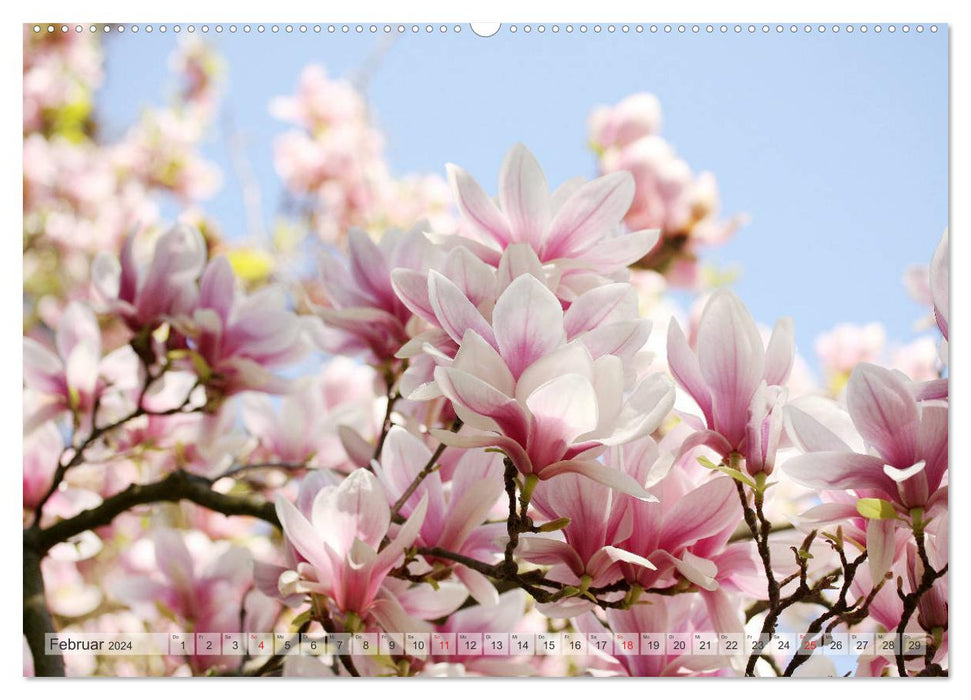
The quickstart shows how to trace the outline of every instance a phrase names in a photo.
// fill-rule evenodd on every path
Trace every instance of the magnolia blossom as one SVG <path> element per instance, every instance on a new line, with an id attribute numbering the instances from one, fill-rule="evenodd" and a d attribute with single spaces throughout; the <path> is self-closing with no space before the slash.
<path id="1" fill-rule="evenodd" d="M 263 393 L 250 392 L 243 397 L 243 421 L 250 434 L 257 438 L 259 445 L 250 459 L 308 464 L 313 467 L 351 471 L 356 456 L 347 444 L 348 434 L 352 432 L 358 442 L 365 442 L 364 436 L 371 437 L 378 419 L 375 415 L 377 407 L 374 396 L 375 372 L 369 367 L 357 364 L 348 358 L 338 357 L 331 361 L 319 375 L 304 382 L 276 401 Z M 369 459 L 372 448 L 367 444 Z"/>
<path id="2" fill-rule="evenodd" d="M 554 537 L 526 536 L 521 539 L 522 555 L 526 560 L 537 564 L 553 566 L 546 576 L 558 581 L 587 588 L 605 586 L 622 578 L 621 561 L 637 568 L 655 569 L 655 565 L 643 557 L 615 545 L 630 538 L 633 522 L 632 499 L 605 486 L 591 482 L 578 474 L 566 474 L 538 486 L 532 501 L 538 512 L 549 520 L 570 519 L 562 531 L 563 540 Z"/>
<path id="3" fill-rule="evenodd" d="M 354 353 L 375 364 L 389 361 L 408 339 L 406 325 L 411 317 L 411 311 L 398 297 L 392 284 L 392 271 L 400 268 L 408 270 L 426 269 L 430 261 L 426 259 L 431 247 L 419 228 L 407 232 L 390 231 L 376 244 L 361 229 L 351 229 L 347 234 L 348 253 L 346 264 L 335 255 L 327 254 L 321 258 L 321 275 L 329 306 L 317 307 L 317 312 L 328 328 L 317 333 L 321 347 L 332 353 Z"/>
<path id="4" fill-rule="evenodd" d="M 50 488 L 64 446 L 62 438 L 55 423 L 49 421 L 24 436 L 23 479 L 23 506 L 25 510 L 35 508 Z"/>
<path id="5" fill-rule="evenodd" d="M 42 131 L 56 121 L 58 116 L 78 105 L 83 105 L 89 100 L 93 91 L 100 87 L 104 77 L 104 54 L 99 41 L 93 33 L 69 33 L 54 35 L 46 33 L 34 33 L 30 24 L 23 24 L 24 53 L 23 102 L 24 118 L 24 131 Z"/>
<path id="6" fill-rule="evenodd" d="M 638 93 L 627 97 L 614 106 L 601 106 L 594 109 L 589 119 L 590 139 L 595 148 L 601 151 L 613 147 L 624 147 L 644 137 L 658 132 L 662 121 L 660 100 L 650 93 Z"/>
<path id="7" fill-rule="evenodd" d="M 786 395 L 783 387 L 793 366 L 794 350 L 793 330 L 791 319 L 779 319 L 768 342 L 765 346 L 756 324 L 739 299 L 730 290 L 720 290 L 712 295 L 705 307 L 697 330 L 697 351 L 692 351 L 677 321 L 672 321 L 668 331 L 668 364 L 675 379 L 695 400 L 705 419 L 705 428 L 689 444 L 706 444 L 725 457 L 735 451 L 746 456 L 746 467 L 751 474 L 772 472 L 782 428 L 782 406 Z"/>
<path id="8" fill-rule="evenodd" d="M 281 289 L 267 286 L 250 295 L 237 291 L 237 282 L 227 259 L 220 255 L 208 264 L 200 282 L 198 298 L 189 318 L 179 326 L 188 339 L 188 347 L 204 362 L 203 373 L 207 385 L 226 395 L 250 389 L 278 393 L 288 389 L 289 381 L 271 373 L 270 369 L 292 363 L 303 356 L 307 348 L 301 321 L 286 306 L 286 299 Z"/>
<path id="9" fill-rule="evenodd" d="M 723 632 L 740 632 L 742 625 L 734 592 L 748 590 L 748 580 L 756 570 L 751 542 L 728 543 L 741 518 L 741 510 L 732 480 L 727 477 L 713 477 L 700 468 L 675 468 L 665 456 L 684 435 L 675 431 L 659 445 L 648 439 L 614 453 L 610 456 L 639 481 L 648 483 L 659 501 L 652 503 L 633 501 L 629 503 L 631 522 L 629 534 L 617 546 L 647 558 L 654 564 L 649 568 L 622 563 L 621 569 L 625 578 L 647 589 L 669 585 L 681 577 L 697 586 L 714 629 Z"/>
<path id="10" fill-rule="evenodd" d="M 154 557 L 143 564 L 152 563 L 151 571 L 124 577 L 113 584 L 113 592 L 118 598 L 131 605 L 155 610 L 178 620 L 184 628 L 208 632 L 238 632 L 243 597 L 252 577 L 249 553 L 243 548 L 210 542 L 198 533 L 186 534 L 167 529 L 159 529 L 150 537 Z M 190 655 L 190 663 L 199 670 L 230 663 L 230 657 L 205 655 L 200 648 Z"/>
<path id="11" fill-rule="evenodd" d="M 846 323 L 842 323 L 817 338 L 815 344 L 816 353 L 830 378 L 834 394 L 840 394 L 850 373 L 860 362 L 878 363 L 886 344 L 886 332 L 881 323 L 871 323 L 861 326 Z"/>
<path id="12" fill-rule="evenodd" d="M 531 274 L 516 278 L 495 304 L 492 327 L 470 306 L 464 306 L 458 296 L 456 312 L 447 315 L 453 318 L 475 314 L 451 366 L 435 368 L 435 381 L 465 424 L 484 433 L 455 433 L 439 430 L 432 434 L 447 444 L 465 447 L 495 446 L 503 450 L 521 474 L 547 479 L 562 473 L 576 472 L 639 497 L 648 497 L 642 486 L 620 471 L 595 461 L 605 446 L 627 442 L 654 431 L 674 404 L 673 387 L 663 374 L 651 374 L 625 398 L 623 365 L 618 357 L 605 353 L 596 358 L 582 341 L 565 342 L 563 309 L 554 295 Z"/>
<path id="13" fill-rule="evenodd" d="M 195 109 L 156 109 L 146 111 L 140 120 L 112 150 L 111 156 L 116 168 L 149 186 L 167 190 L 186 202 L 207 199 L 220 189 L 222 174 L 216 166 L 202 157 L 198 150 L 207 126 L 205 113 Z"/>
<path id="14" fill-rule="evenodd" d="M 494 558 L 497 551 L 496 543 L 502 533 L 502 525 L 481 527 L 498 501 L 503 490 L 502 471 L 497 454 L 468 451 L 456 465 L 451 482 L 445 485 L 438 471 L 428 475 L 402 505 L 401 514 L 406 517 L 422 504 L 426 503 L 426 514 L 417 539 L 425 546 L 438 547 L 481 560 Z M 432 457 L 432 453 L 420 439 L 399 426 L 393 426 L 389 432 L 383 446 L 380 463 L 375 463 L 374 468 L 390 498 L 397 502 Z M 482 604 L 494 605 L 499 603 L 498 594 L 491 582 L 482 574 L 465 566 L 458 565 L 453 568 L 457 578 L 468 587 L 470 594 Z"/>
<path id="15" fill-rule="evenodd" d="M 197 296 L 196 283 L 204 268 L 207 256 L 205 241 L 196 229 L 185 226 L 176 226 L 158 238 L 147 269 L 140 269 L 135 258 L 135 237 L 130 235 L 126 240 L 119 259 L 106 252 L 99 254 L 92 264 L 92 276 L 95 294 L 103 310 L 119 315 L 133 331 L 152 328 L 169 319 L 189 312 Z"/>
<path id="16" fill-rule="evenodd" d="M 745 221 L 745 217 L 738 216 L 726 221 L 718 219 L 720 205 L 717 182 L 711 173 L 705 172 L 696 175 L 688 164 L 659 133 L 662 112 L 654 95 L 640 93 L 626 98 L 613 107 L 602 106 L 593 111 L 589 121 L 590 141 L 597 154 L 600 171 L 604 173 L 631 173 L 635 187 L 632 199 L 623 219 L 630 228 L 650 228 L 660 230 L 660 243 L 640 260 L 641 265 L 664 273 L 672 284 L 696 288 L 699 282 L 697 254 L 701 246 L 724 244 Z"/>
<path id="17" fill-rule="evenodd" d="M 23 338 L 24 383 L 34 391 L 38 400 L 30 405 L 30 413 L 25 420 L 25 431 L 29 432 L 38 425 L 65 412 L 75 412 L 84 426 L 90 425 L 93 418 L 91 413 L 100 396 L 112 385 L 119 389 L 126 389 L 138 384 L 138 369 L 128 348 L 122 348 L 103 357 L 101 332 L 97 320 L 89 307 L 79 302 L 72 302 L 65 311 L 55 335 L 54 351 L 32 338 Z"/>
<path id="18" fill-rule="evenodd" d="M 817 411 L 807 410 L 805 405 L 786 408 L 789 433 L 806 454 L 790 459 L 783 469 L 796 481 L 813 488 L 831 490 L 854 490 L 861 498 L 875 497 L 889 501 L 905 515 L 914 507 L 932 511 L 946 507 L 948 456 L 948 409 L 941 402 L 918 402 L 909 380 L 889 370 L 868 364 L 861 364 L 854 370 L 847 387 L 847 413 L 832 404 Z"/>
<path id="19" fill-rule="evenodd" d="M 466 171 L 455 165 L 448 165 L 449 177 L 458 206 L 472 239 L 465 245 L 474 245 L 474 251 L 487 262 L 497 264 L 503 250 L 514 243 L 528 243 L 542 263 L 554 263 L 561 272 L 562 293 L 566 295 L 590 287 L 589 276 L 610 277 L 648 252 L 657 241 L 658 231 L 641 231 L 619 235 L 619 226 L 632 201 L 634 185 L 628 172 L 619 172 L 585 183 L 571 180 L 550 194 L 545 176 L 534 156 L 523 145 L 516 145 L 507 154 L 500 170 L 498 205 L 492 201 L 482 188 Z"/>
<path id="20" fill-rule="evenodd" d="M 523 242 L 509 246 L 503 253 L 497 270 L 483 262 L 463 247 L 456 247 L 447 252 L 439 270 L 420 271 L 398 268 L 392 272 L 393 286 L 399 297 L 417 316 L 433 327 L 416 335 L 397 352 L 398 357 L 409 360 L 410 364 L 402 379 L 401 388 L 409 397 L 428 400 L 440 394 L 433 380 L 434 367 L 451 364 L 466 332 L 470 330 L 490 338 L 490 332 L 484 329 L 493 322 L 499 298 L 506 296 L 508 305 L 515 305 L 515 291 L 509 291 L 512 284 L 524 275 L 531 276 L 552 291 L 557 287 L 558 272 L 541 264 L 534 251 Z M 563 328 L 566 340 L 584 343 L 595 359 L 605 354 L 615 355 L 623 362 L 627 379 L 632 380 L 645 354 L 641 352 L 650 333 L 651 324 L 638 316 L 636 291 L 628 283 L 609 283 L 591 288 L 568 302 L 560 298 L 560 305 L 569 307 L 563 315 Z"/>
<path id="21" fill-rule="evenodd" d="M 382 542 L 390 533 L 390 510 L 385 492 L 377 479 L 366 470 L 357 469 L 337 486 L 324 486 L 311 497 L 303 497 L 307 509 L 303 512 L 282 496 L 277 499 L 276 508 L 286 536 L 301 560 L 295 569 L 282 574 L 279 581 L 281 591 L 287 594 L 306 593 L 325 596 L 344 614 L 353 613 L 362 618 L 372 616 L 385 630 L 412 631 L 417 628 L 399 626 L 407 617 L 400 604 L 392 595 L 382 595 L 382 586 L 390 570 L 401 561 L 404 550 L 412 545 L 418 535 L 426 514 L 428 499 L 424 497 L 406 521 L 383 547 Z"/>

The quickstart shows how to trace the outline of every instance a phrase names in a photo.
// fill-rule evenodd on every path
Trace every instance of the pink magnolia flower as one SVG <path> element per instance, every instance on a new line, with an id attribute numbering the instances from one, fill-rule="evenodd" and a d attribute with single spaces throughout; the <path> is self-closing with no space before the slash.
<path id="1" fill-rule="evenodd" d="M 660 102 L 657 97 L 649 93 L 636 93 L 625 98 L 614 106 L 598 106 L 589 116 L 589 131 L 590 141 L 599 152 L 611 147 L 621 148 L 645 136 L 655 134 L 659 131 L 662 119 Z"/>
<path id="2" fill-rule="evenodd" d="M 825 526 L 841 527 L 846 541 L 867 552 L 867 565 L 869 573 L 869 586 L 863 586 L 864 578 L 853 582 L 860 585 L 860 589 L 864 595 L 870 591 L 874 582 L 880 581 L 902 558 L 910 533 L 896 527 L 893 519 L 869 518 L 863 517 L 857 508 L 857 499 L 849 493 L 841 492 L 824 492 L 818 497 L 823 503 L 811 507 L 794 519 L 797 527 L 805 533 L 812 529 L 822 530 Z M 784 577 L 798 571 L 790 558 L 773 556 L 777 575 Z M 819 404 L 801 402 L 793 408 L 800 411 L 804 406 L 811 416 L 822 417 L 829 411 Z M 823 557 L 823 568 L 838 565 L 838 560 L 831 555 Z M 831 415 L 830 420 L 841 421 L 840 417 Z M 780 555 L 787 551 L 784 545 L 780 550 Z M 799 539 L 790 544 L 799 544 Z M 897 621 L 901 615 L 898 609 Z M 781 536 L 776 543 L 782 542 Z"/>
<path id="3" fill-rule="evenodd" d="M 92 278 L 95 298 L 101 309 L 119 315 L 133 331 L 152 328 L 175 316 L 189 312 L 197 296 L 196 284 L 205 264 L 207 252 L 205 241 L 196 229 L 186 226 L 176 226 L 161 236 L 156 243 L 152 257 L 147 269 L 139 269 L 134 256 L 135 237 L 130 235 L 126 240 L 119 259 L 106 252 L 99 254 L 92 263 Z"/>
<path id="4" fill-rule="evenodd" d="M 317 307 L 317 312 L 328 328 L 317 331 L 318 344 L 325 350 L 335 354 L 356 354 L 372 364 L 388 363 L 409 339 L 406 327 L 413 313 L 398 297 L 392 284 L 392 270 L 399 268 L 411 271 L 426 269 L 430 263 L 431 245 L 419 229 L 415 228 L 407 232 L 395 230 L 387 232 L 376 245 L 362 229 L 351 229 L 347 234 L 348 254 L 346 264 L 333 254 L 325 254 L 321 260 L 321 279 L 331 307 Z"/>
<path id="5" fill-rule="evenodd" d="M 404 550 L 412 545 L 419 534 L 427 509 L 427 497 L 423 499 L 386 546 L 380 547 L 391 526 L 387 495 L 377 479 L 367 470 L 357 469 L 337 486 L 325 486 L 316 493 L 303 512 L 283 497 L 277 497 L 276 508 L 287 539 L 302 560 L 294 571 L 285 572 L 279 579 L 280 591 L 287 595 L 307 593 L 326 596 L 343 613 L 353 613 L 362 618 L 371 616 L 386 630 L 394 632 L 405 615 L 395 597 L 381 595 L 383 583 L 391 569 L 401 561 Z"/>
<path id="6" fill-rule="evenodd" d="M 677 155 L 673 147 L 661 137 L 656 135 L 648 135 L 619 149 L 608 150 L 601 159 L 601 169 L 606 172 L 630 172 L 634 178 L 635 190 L 631 208 L 625 218 L 629 226 L 658 228 L 670 234 L 688 228 L 692 215 L 689 196 L 693 175 L 687 163 Z"/>
<path id="7" fill-rule="evenodd" d="M 388 179 L 383 182 L 379 196 L 379 204 L 371 215 L 371 220 L 367 226 L 368 230 L 391 230 L 397 228 L 408 229 L 426 220 L 432 232 L 447 232 L 455 230 L 457 225 L 450 189 L 446 180 L 437 174 L 407 174 L 400 178 Z"/>
<path id="8" fill-rule="evenodd" d="M 365 119 L 367 115 L 365 102 L 361 96 L 348 81 L 329 78 L 324 68 L 318 65 L 307 65 L 301 73 L 296 95 L 292 97 L 277 97 L 271 102 L 270 111 L 275 117 L 298 125 L 312 131 L 343 122 Z"/>
<path id="9" fill-rule="evenodd" d="M 199 532 L 185 534 L 171 529 L 159 529 L 151 536 L 155 565 L 143 564 L 151 573 L 128 575 L 114 583 L 113 592 L 124 602 L 157 614 L 160 610 L 175 618 L 183 630 L 199 632 L 238 632 L 243 597 L 252 579 L 250 553 L 242 547 L 230 547 L 224 542 L 211 542 Z M 188 657 L 191 665 L 198 671 L 231 663 L 231 657 L 208 656 L 197 652 Z"/>
<path id="10" fill-rule="evenodd" d="M 737 565 L 735 553 L 727 549 L 728 541 L 741 519 L 741 509 L 734 484 L 729 477 L 711 478 L 696 486 L 679 470 L 673 470 L 652 488 L 659 500 L 655 503 L 632 502 L 632 527 L 628 538 L 617 545 L 626 550 L 639 554 L 652 562 L 653 567 L 626 567 L 624 573 L 627 580 L 636 581 L 646 588 L 670 585 L 680 576 L 697 585 L 708 605 L 715 609 L 725 602 L 718 592 L 721 582 L 737 572 L 731 567 L 718 567 L 720 558 Z"/>
<path id="11" fill-rule="evenodd" d="M 299 463 L 307 462 L 310 467 L 348 471 L 352 470 L 351 457 L 345 450 L 342 437 L 348 431 L 353 431 L 356 436 L 372 436 L 377 424 L 374 386 L 378 376 L 371 368 L 344 357 L 335 357 L 318 376 L 303 381 L 289 393 L 277 400 L 260 393 L 247 393 L 242 400 L 242 416 L 245 427 L 260 444 L 250 459 Z"/>
<path id="12" fill-rule="evenodd" d="M 834 430 L 830 425 L 845 425 L 845 418 L 832 409 L 828 416 L 815 417 L 799 406 L 786 409 L 790 437 L 807 453 L 788 460 L 783 468 L 790 477 L 808 487 L 829 490 L 854 490 L 859 497 L 878 497 L 895 504 L 903 514 L 916 507 L 931 509 L 946 504 L 946 478 L 948 466 L 948 408 L 940 402 L 918 402 L 910 381 L 890 370 L 864 363 L 858 366 L 851 375 L 847 388 L 848 416 L 863 442 L 848 442 L 839 433 L 846 433 L 845 428 Z"/>
<path id="13" fill-rule="evenodd" d="M 494 560 L 497 550 L 496 542 L 503 534 L 503 524 L 482 527 L 484 522 L 497 503 L 503 491 L 502 469 L 498 455 L 481 452 L 466 452 L 455 467 L 451 481 L 444 484 L 440 470 L 428 475 L 403 505 L 401 515 L 407 517 L 424 501 L 428 506 L 417 540 L 426 547 L 438 547 L 480 560 Z M 383 446 L 380 463 L 375 463 L 374 468 L 390 499 L 396 503 L 433 455 L 424 442 L 400 426 L 393 426 L 389 432 Z M 471 595 L 482 604 L 494 605 L 498 603 L 498 594 L 491 582 L 482 574 L 462 565 L 456 565 L 452 568 L 457 578 L 468 588 Z"/>
<path id="14" fill-rule="evenodd" d="M 89 33 L 66 33 L 62 34 L 34 33 L 29 25 L 23 25 L 23 32 L 23 88 L 24 132 L 39 131 L 54 127 L 59 116 L 66 110 L 77 110 L 79 105 L 87 104 L 91 99 L 92 92 L 101 85 L 104 77 L 104 54 L 100 39 L 97 35 Z"/>
<path id="15" fill-rule="evenodd" d="M 207 118 L 205 111 L 183 108 L 146 109 L 138 123 L 131 128 L 123 140 L 112 146 L 110 153 L 111 162 L 126 176 L 144 183 L 148 186 L 173 193 L 184 203 L 209 198 L 218 191 L 222 181 L 221 171 L 212 163 L 204 159 L 199 152 L 199 146 L 204 136 Z"/>
<path id="16" fill-rule="evenodd" d="M 55 423 L 48 421 L 24 436 L 23 473 L 23 509 L 28 510 L 35 508 L 51 486 L 56 469 L 64 447 L 63 439 Z"/>
<path id="17" fill-rule="evenodd" d="M 631 498 L 600 484 L 592 483 L 578 474 L 566 474 L 556 479 L 542 483 L 533 494 L 532 502 L 540 515 L 549 520 L 566 517 L 570 519 L 569 524 L 561 530 L 562 538 L 543 536 L 525 536 L 520 538 L 519 554 L 528 561 L 553 567 L 546 573 L 548 578 L 575 586 L 596 587 L 609 585 L 624 577 L 620 562 L 628 563 L 632 567 L 656 568 L 647 559 L 617 546 L 630 537 L 633 525 L 633 513 L 630 509 Z"/>
<path id="18" fill-rule="evenodd" d="M 572 180 L 550 194 L 545 176 L 533 155 L 523 145 L 515 145 L 506 155 L 500 172 L 498 204 L 494 203 L 475 180 L 465 171 L 454 165 L 448 165 L 449 177 L 460 212 L 471 233 L 480 245 L 474 246 L 475 252 L 488 262 L 496 265 L 502 251 L 513 243 L 528 243 L 542 263 L 555 263 L 562 272 L 562 284 L 569 289 L 574 277 L 592 274 L 610 277 L 645 255 L 657 242 L 657 231 L 643 231 L 617 235 L 621 221 L 630 206 L 633 195 L 633 182 L 628 172 L 617 172 L 583 184 Z"/>
<path id="19" fill-rule="evenodd" d="M 229 261 L 220 255 L 209 263 L 200 282 L 199 296 L 189 318 L 180 322 L 180 328 L 187 336 L 189 346 L 205 363 L 204 377 L 208 386 L 217 389 L 224 397 L 246 389 L 280 394 L 290 387 L 289 381 L 271 373 L 272 369 L 290 364 L 299 359 L 307 349 L 301 320 L 286 307 L 286 298 L 279 288 L 265 287 L 250 295 L 236 289 L 237 283 Z"/>
<path id="20" fill-rule="evenodd" d="M 439 389 L 433 381 L 434 366 L 451 364 L 466 332 L 470 330 L 488 335 L 484 328 L 492 324 L 499 299 L 507 295 L 512 284 L 524 276 L 532 276 L 552 292 L 557 285 L 558 273 L 543 266 L 532 249 L 524 243 L 511 244 L 503 253 L 498 269 L 494 269 L 460 246 L 449 251 L 439 270 L 423 271 L 397 269 L 391 274 L 394 287 L 400 299 L 419 317 L 434 327 L 416 335 L 397 352 L 398 357 L 409 359 L 410 364 L 402 381 L 402 392 L 415 399 L 428 399 L 439 395 Z M 610 283 L 595 286 L 566 301 L 560 299 L 560 305 L 568 308 L 562 315 L 565 340 L 582 342 L 596 359 L 605 354 L 615 355 L 623 362 L 627 379 L 633 380 L 638 357 L 650 333 L 651 323 L 639 317 L 636 291 L 628 283 Z"/>
<path id="21" fill-rule="evenodd" d="M 891 354 L 889 366 L 893 369 L 900 371 L 913 381 L 927 383 L 939 380 L 938 364 L 939 360 L 939 350 L 934 338 L 927 336 L 922 336 L 907 344 L 896 348 Z"/>
<path id="22" fill-rule="evenodd" d="M 138 369 L 127 345 L 102 358 L 102 339 L 97 320 L 89 307 L 81 302 L 71 302 L 63 314 L 55 334 L 55 351 L 49 349 L 33 338 L 23 337 L 23 369 L 25 386 L 32 391 L 37 400 L 30 402 L 24 425 L 25 431 L 29 432 L 42 423 L 65 412 L 76 412 L 83 426 L 88 426 L 92 418 L 91 413 L 97 399 L 112 385 L 122 390 L 138 383 Z"/>
<path id="23" fill-rule="evenodd" d="M 660 243 L 641 259 L 641 265 L 664 273 L 671 283 L 681 286 L 696 286 L 698 282 L 697 252 L 701 246 L 723 244 L 745 222 L 746 216 L 736 216 L 726 221 L 719 218 L 720 203 L 717 181 L 709 171 L 695 174 L 687 162 L 678 155 L 670 143 L 657 134 L 646 115 L 640 119 L 613 124 L 610 118 L 604 120 L 601 111 L 596 111 L 592 120 L 594 148 L 598 153 L 600 171 L 604 173 L 626 172 L 632 175 L 635 187 L 631 204 L 624 217 L 627 227 L 660 229 Z M 626 111 L 625 100 L 614 109 L 619 112 Z"/>
<path id="24" fill-rule="evenodd" d="M 649 497 L 646 491 L 625 473 L 596 462 L 596 457 L 606 446 L 628 442 L 655 430 L 673 405 L 674 393 L 670 381 L 658 372 L 648 376 L 624 399 L 625 378 L 621 359 L 608 353 L 595 356 L 581 340 L 566 342 L 567 316 L 553 293 L 531 274 L 517 277 L 496 301 L 491 326 L 453 284 L 432 272 L 432 278 L 446 290 L 443 316 L 468 325 L 452 365 L 437 367 L 433 376 L 463 422 L 481 434 L 432 431 L 444 443 L 464 447 L 494 446 L 504 451 L 522 474 L 544 479 L 568 472 L 579 473 L 639 497 Z"/>
<path id="25" fill-rule="evenodd" d="M 673 376 L 698 405 L 705 419 L 706 430 L 701 431 L 687 443 L 688 447 L 704 443 L 724 456 L 739 451 L 746 456 L 746 466 L 750 473 L 772 472 L 782 426 L 781 405 L 785 398 L 784 385 L 794 364 L 794 344 L 791 318 L 779 319 L 765 347 L 756 324 L 739 299 L 730 290 L 722 289 L 713 294 L 704 308 L 697 332 L 697 352 L 692 351 L 677 321 L 673 320 L 668 329 L 668 364 Z"/>
<path id="26" fill-rule="evenodd" d="M 862 362 L 877 362 L 883 353 L 886 342 L 886 332 L 881 323 L 871 323 L 864 326 L 842 323 L 817 338 L 815 344 L 816 353 L 833 384 L 833 394 L 839 394 L 845 384 L 846 378 L 856 365 Z"/>

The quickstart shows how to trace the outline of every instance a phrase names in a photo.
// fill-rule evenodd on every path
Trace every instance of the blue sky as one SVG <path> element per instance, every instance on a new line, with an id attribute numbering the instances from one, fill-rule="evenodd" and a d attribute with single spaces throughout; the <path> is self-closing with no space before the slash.
<path id="1" fill-rule="evenodd" d="M 246 152 L 258 179 L 269 219 L 282 191 L 271 162 L 273 137 L 289 128 L 268 115 L 269 99 L 292 92 L 303 65 L 322 63 L 332 75 L 353 76 L 371 59 L 379 56 L 367 85 L 367 96 L 386 135 L 388 159 L 395 172 L 443 172 L 446 161 L 461 164 L 493 192 L 502 155 L 515 141 L 523 142 L 537 155 L 552 183 L 594 172 L 594 160 L 586 145 L 586 118 L 593 107 L 644 90 L 658 95 L 664 110 L 662 133 L 695 170 L 713 170 L 719 181 L 725 213 L 746 212 L 752 219 L 730 244 L 711 250 L 707 259 L 722 266 L 738 265 L 742 273 L 734 287 L 759 321 L 770 324 L 781 314 L 795 317 L 798 346 L 814 365 L 812 339 L 838 322 L 884 322 L 890 338 L 907 341 L 922 310 L 908 298 L 900 279 L 908 264 L 928 261 L 948 219 L 948 114 L 947 33 L 825 33 L 631 34 L 501 33 L 485 40 L 465 29 L 461 34 L 402 35 L 391 40 L 380 34 L 209 34 L 228 64 L 223 111 L 247 143 Z M 107 135 L 118 134 L 146 105 L 159 104 L 173 87 L 167 64 L 176 36 L 141 34 L 110 37 L 107 46 L 107 79 L 98 102 Z M 225 171 L 226 187 L 206 208 L 229 233 L 244 230 L 242 198 L 222 135 L 217 129 L 203 151 Z"/>

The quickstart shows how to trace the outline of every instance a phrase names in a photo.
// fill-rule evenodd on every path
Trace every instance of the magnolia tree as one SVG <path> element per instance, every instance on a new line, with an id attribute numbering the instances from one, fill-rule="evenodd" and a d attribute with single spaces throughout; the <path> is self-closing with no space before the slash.
<path id="1" fill-rule="evenodd" d="M 271 111 L 297 126 L 276 144 L 277 169 L 291 195 L 270 242 L 223 240 L 199 209 L 208 185 L 219 180 L 196 150 L 214 106 L 219 61 L 200 44 L 183 46 L 175 65 L 186 86 L 176 106 L 148 117 L 118 144 L 96 141 L 93 112 L 78 113 L 78 99 L 89 105 L 100 75 L 100 46 L 85 34 L 25 39 L 25 285 L 23 510 L 25 674 L 84 675 L 947 675 L 947 582 L 948 385 L 945 341 L 880 361 L 883 339 L 844 325 L 818 342 L 828 382 L 816 387 L 795 351 L 790 318 L 763 330 L 727 286 L 714 286 L 698 255 L 733 234 L 744 219 L 719 220 L 715 180 L 692 171 L 659 134 L 660 110 L 655 98 L 641 94 L 592 113 L 589 130 L 601 176 L 551 187 L 528 149 L 513 145 L 501 163 L 496 198 L 459 166 L 395 181 L 384 161 L 382 141 L 356 88 L 313 67 L 304 72 L 296 96 L 275 101 Z M 747 642 L 742 653 L 692 654 L 692 647 L 631 655 L 614 646 L 567 655 L 401 649 L 365 654 L 330 647 L 327 654 L 254 656 L 195 652 L 149 657 L 47 655 L 43 635 L 53 632 L 525 633 L 770 635 L 800 632 L 800 650 Z M 819 650 L 829 633 L 851 631 L 921 635 L 921 646 L 850 656 L 842 669 Z M 946 342 L 948 313 L 948 242 L 945 234 L 927 267 L 907 272 L 914 297 L 926 300 Z M 147 211 L 157 191 L 178 193 L 190 213 L 168 228 L 156 212 L 133 229 L 132 208 Z M 686 314 L 663 294 L 674 285 L 696 291 L 699 302 Z M 319 271 L 300 264 L 317 247 Z M 45 282 L 52 264 L 69 271 Z"/>

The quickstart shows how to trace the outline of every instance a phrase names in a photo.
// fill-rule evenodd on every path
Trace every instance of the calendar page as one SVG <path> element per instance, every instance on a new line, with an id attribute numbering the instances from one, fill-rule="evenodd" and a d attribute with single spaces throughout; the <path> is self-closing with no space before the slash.
<path id="1" fill-rule="evenodd" d="M 948 675 L 949 291 L 949 25 L 929 22 L 579 22 L 29 23 L 23 25 L 23 675 L 84 677 L 907 677 Z"/>

